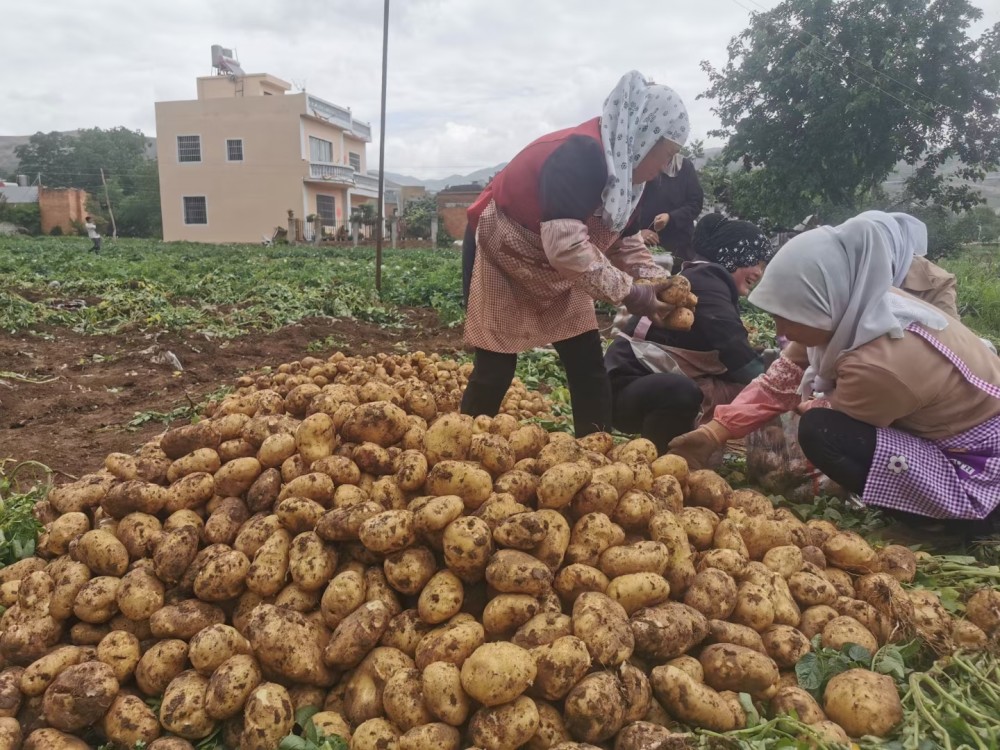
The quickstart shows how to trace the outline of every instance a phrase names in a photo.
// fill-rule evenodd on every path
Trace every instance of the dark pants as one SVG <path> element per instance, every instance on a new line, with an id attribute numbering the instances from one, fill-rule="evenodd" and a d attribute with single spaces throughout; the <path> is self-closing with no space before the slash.
<path id="1" fill-rule="evenodd" d="M 573 410 L 575 432 L 578 437 L 611 429 L 611 387 L 603 362 L 601 339 L 597 330 L 593 330 L 552 344 L 565 367 Z M 473 416 L 483 415 L 496 416 L 514 376 L 517 360 L 517 354 L 491 352 L 476 348 L 474 368 L 462 400 L 461 412 Z"/>
<path id="2" fill-rule="evenodd" d="M 101 250 L 101 241 L 102 241 L 100 237 L 95 237 L 97 238 L 92 238 L 92 251 L 97 252 Z"/>
<path id="3" fill-rule="evenodd" d="M 666 453 L 670 442 L 676 437 L 695 429 L 704 394 L 694 380 L 682 374 L 656 373 L 637 377 L 617 378 L 612 382 L 614 426 L 622 432 L 637 434 L 652 441 L 661 454 Z"/>
<path id="4" fill-rule="evenodd" d="M 467 306 L 476 251 L 476 245 L 475 230 L 470 222 L 466 228 L 462 248 L 463 302 Z"/>
<path id="5" fill-rule="evenodd" d="M 803 453 L 816 468 L 848 491 L 862 495 L 876 450 L 876 428 L 832 409 L 814 408 L 804 413 L 799 422 L 798 439 Z M 912 524 L 929 524 L 945 532 L 975 536 L 989 534 L 998 519 L 991 516 L 988 523 L 959 520 L 937 521 L 903 511 L 885 510 L 887 515 Z"/>

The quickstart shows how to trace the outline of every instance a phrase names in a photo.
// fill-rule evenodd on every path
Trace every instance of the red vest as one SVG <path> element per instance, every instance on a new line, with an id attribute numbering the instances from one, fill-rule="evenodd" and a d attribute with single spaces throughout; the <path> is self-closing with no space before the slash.
<path id="1" fill-rule="evenodd" d="M 601 143 L 600 118 L 596 117 L 578 126 L 554 132 L 543 136 L 534 141 L 517 154 L 483 191 L 472 206 L 467 211 L 468 222 L 475 230 L 480 216 L 491 199 L 496 201 L 498 209 L 509 218 L 532 232 L 540 233 L 541 207 L 538 193 L 541 167 L 551 154 L 572 136 L 579 135 L 590 137 Z"/>

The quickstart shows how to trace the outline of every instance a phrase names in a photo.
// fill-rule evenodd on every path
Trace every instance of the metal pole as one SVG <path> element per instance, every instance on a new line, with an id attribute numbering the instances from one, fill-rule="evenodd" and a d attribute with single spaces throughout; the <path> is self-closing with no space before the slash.
<path id="1" fill-rule="evenodd" d="M 380 148 L 378 186 L 377 223 L 378 231 L 376 245 L 376 273 L 375 284 L 377 292 L 381 294 L 383 217 L 384 183 L 385 135 L 386 111 L 387 63 L 389 0 L 385 0 L 384 5 L 382 64 L 382 77 L 381 100 Z"/>
<path id="2" fill-rule="evenodd" d="M 117 240 L 117 231 L 116 224 L 106 182 L 103 168 L 100 169 L 100 174 L 103 186 L 112 226 L 113 234 L 112 232 L 113 239 Z"/>

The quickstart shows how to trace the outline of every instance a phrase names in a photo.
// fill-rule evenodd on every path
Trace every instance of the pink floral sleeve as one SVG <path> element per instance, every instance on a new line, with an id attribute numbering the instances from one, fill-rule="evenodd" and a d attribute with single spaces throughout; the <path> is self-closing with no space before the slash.
<path id="1" fill-rule="evenodd" d="M 630 290 L 632 285 L 632 277 L 612 264 L 609 260 L 590 240 L 588 227 L 580 221 L 569 219 L 559 219 L 541 223 L 542 246 L 548 261 L 561 276 L 573 281 L 593 298 L 619 305 Z"/>
<path id="2" fill-rule="evenodd" d="M 715 408 L 714 419 L 725 427 L 733 438 L 741 438 L 759 428 L 778 415 L 795 409 L 801 401 L 799 390 L 803 373 L 803 369 L 785 357 L 779 357 L 771 365 L 765 373 L 754 380 L 729 405 L 720 405 Z"/>

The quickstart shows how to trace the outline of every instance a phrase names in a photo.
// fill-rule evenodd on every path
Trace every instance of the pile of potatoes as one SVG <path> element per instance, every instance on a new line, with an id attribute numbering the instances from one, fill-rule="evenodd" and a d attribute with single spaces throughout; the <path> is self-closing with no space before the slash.
<path id="1" fill-rule="evenodd" d="M 309 357 L 241 377 L 236 383 L 240 389 L 273 390 L 284 396 L 293 393 L 289 404 L 295 406 L 294 415 L 302 417 L 308 409 L 324 409 L 322 402 L 335 400 L 326 396 L 317 399 L 323 387 L 334 384 L 353 386 L 368 385 L 362 397 L 367 400 L 387 400 L 426 420 L 433 420 L 437 414 L 458 411 L 463 393 L 472 370 L 472 363 L 462 363 L 419 351 L 411 354 L 395 355 L 382 353 L 367 357 L 355 357 L 338 352 L 327 359 Z M 529 390 L 519 378 L 515 378 L 502 403 L 500 412 L 521 419 L 552 416 L 552 403 L 543 393 Z"/>
<path id="2" fill-rule="evenodd" d="M 969 620 L 953 620 L 932 593 L 902 587 L 915 576 L 916 557 L 904 547 L 873 548 L 860 537 L 821 521 L 802 522 L 754 491 L 732 489 L 712 471 L 695 471 L 641 439 L 618 444 L 601 432 L 578 440 L 505 415 L 474 419 L 428 406 L 428 388 L 393 387 L 378 377 L 389 359 L 360 360 L 334 355 L 327 363 L 306 360 L 241 384 L 197 424 L 171 429 L 133 454 L 110 454 L 103 470 L 53 489 L 35 511 L 45 527 L 34 556 L 0 571 L 0 749 L 68 750 L 106 741 L 124 749 L 145 741 L 149 750 L 182 750 L 217 731 L 230 749 L 273 750 L 295 727 L 296 710 L 312 705 L 319 730 L 344 737 L 353 750 L 579 749 L 651 750 L 681 743 L 690 727 L 731 732 L 747 721 L 737 693 L 747 693 L 769 713 L 794 713 L 830 741 L 891 731 L 903 716 L 891 679 L 860 669 L 832 679 L 821 704 L 797 686 L 793 669 L 817 635 L 826 647 L 857 643 L 869 648 L 918 633 L 941 650 L 983 646 L 1000 627 L 1000 592 L 985 589 L 969 601 Z M 354 361 L 365 372 L 341 371 L 341 364 Z"/>

